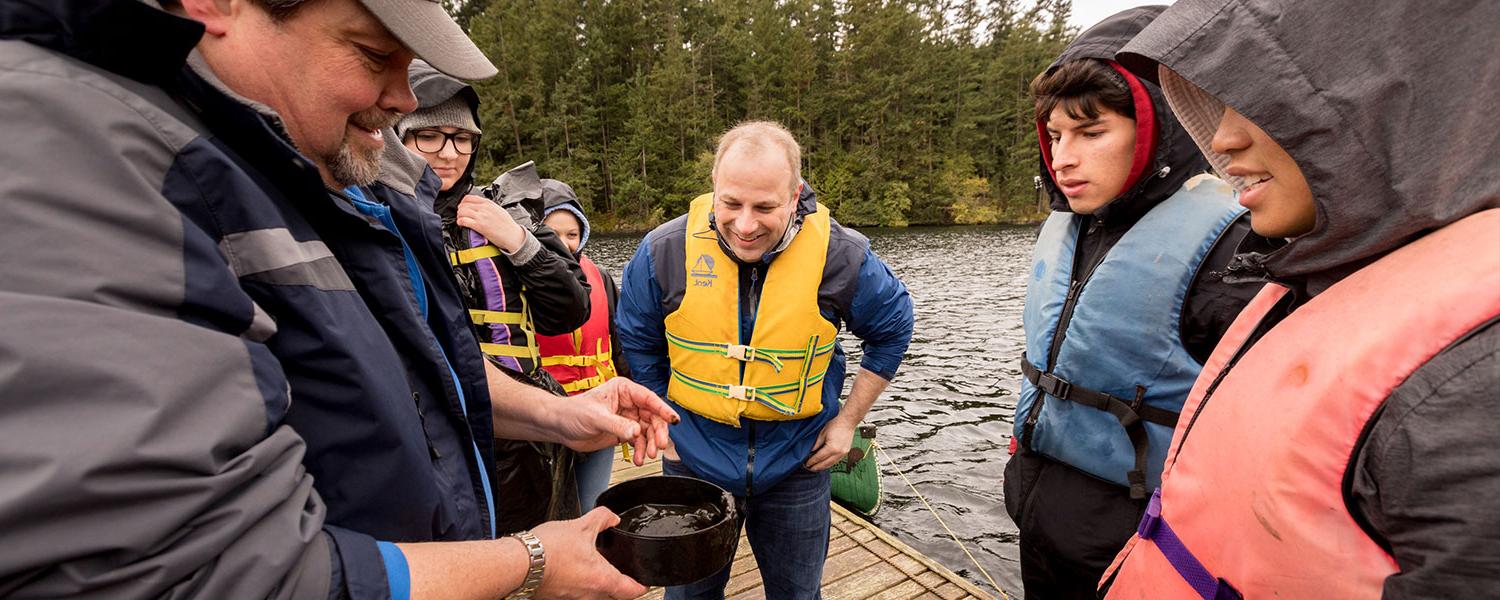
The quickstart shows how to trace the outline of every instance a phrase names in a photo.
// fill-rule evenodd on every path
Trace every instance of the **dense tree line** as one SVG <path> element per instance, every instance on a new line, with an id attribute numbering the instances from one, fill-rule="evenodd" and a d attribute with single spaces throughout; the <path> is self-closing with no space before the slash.
<path id="1" fill-rule="evenodd" d="M 1075 35 L 1065 26 L 1071 0 L 740 0 L 449 0 L 449 9 L 500 69 L 500 75 L 476 85 L 483 100 L 479 177 L 486 182 L 508 166 L 535 159 L 542 173 L 571 183 L 596 216 L 590 216 L 599 230 L 646 229 L 685 210 L 689 199 L 707 190 L 715 136 L 741 120 L 764 117 L 786 124 L 804 145 L 804 175 L 841 222 L 859 225 L 1015 222 L 1037 218 L 1043 210 L 1033 183 L 1037 163 L 1036 136 L 1025 86 Z"/>

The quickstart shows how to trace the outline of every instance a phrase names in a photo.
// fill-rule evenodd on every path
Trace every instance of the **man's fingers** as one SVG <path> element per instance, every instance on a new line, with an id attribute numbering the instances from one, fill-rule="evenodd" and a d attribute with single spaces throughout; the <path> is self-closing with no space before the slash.
<path id="1" fill-rule="evenodd" d="M 607 416 L 606 431 L 615 437 L 614 443 L 631 440 L 640 435 L 641 429 L 640 425 L 634 421 L 612 414 Z"/>
<path id="2" fill-rule="evenodd" d="M 599 506 L 583 516 L 581 520 L 585 528 L 590 532 L 596 536 L 605 530 L 615 526 L 620 522 L 620 518 L 608 508 Z"/>

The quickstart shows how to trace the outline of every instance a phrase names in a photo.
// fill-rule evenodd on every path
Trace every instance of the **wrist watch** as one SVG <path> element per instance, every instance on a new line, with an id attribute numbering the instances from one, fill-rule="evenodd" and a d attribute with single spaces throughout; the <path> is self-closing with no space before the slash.
<path id="1" fill-rule="evenodd" d="M 507 596 L 507 600 L 527 600 L 533 597 L 542 582 L 546 562 L 543 545 L 539 539 L 529 531 L 522 531 L 505 537 L 517 538 L 524 545 L 529 557 L 528 569 L 524 580 L 518 589 Z"/>

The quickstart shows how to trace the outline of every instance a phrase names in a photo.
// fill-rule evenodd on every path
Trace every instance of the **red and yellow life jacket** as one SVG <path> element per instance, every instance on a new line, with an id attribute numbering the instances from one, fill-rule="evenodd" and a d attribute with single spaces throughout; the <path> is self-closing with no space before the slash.
<path id="1" fill-rule="evenodd" d="M 1114 580 L 1107 598 L 1316 598 L 1320 600 L 1380 597 L 1383 581 L 1398 570 L 1395 560 L 1362 529 L 1347 508 L 1343 482 L 1366 425 L 1393 390 L 1435 355 L 1500 312 L 1500 208 L 1467 217 L 1397 250 L 1335 284 L 1286 317 L 1242 354 L 1241 348 L 1287 291 L 1282 286 L 1268 285 L 1237 318 L 1211 356 L 1185 404 L 1164 469 L 1163 484 L 1152 499 L 1135 536 L 1118 555 L 1102 581 Z"/>
<path id="2" fill-rule="evenodd" d="M 579 264 L 586 276 L 590 289 L 590 316 L 582 326 L 569 334 L 552 336 L 536 335 L 542 368 L 552 375 L 570 396 L 589 390 L 618 375 L 613 361 L 610 334 L 610 315 L 605 285 L 598 267 L 587 256 L 579 256 Z"/>

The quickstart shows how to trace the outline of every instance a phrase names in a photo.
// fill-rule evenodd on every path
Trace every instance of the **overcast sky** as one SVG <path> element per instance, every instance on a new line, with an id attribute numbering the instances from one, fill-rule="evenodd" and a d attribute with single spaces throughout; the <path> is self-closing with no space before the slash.
<path id="1" fill-rule="evenodd" d="M 1161 5 L 1172 4 L 1170 0 L 1149 1 L 1131 0 L 1073 0 L 1070 24 L 1077 26 L 1080 32 L 1087 29 L 1106 17 L 1130 7 L 1146 5 Z"/>

